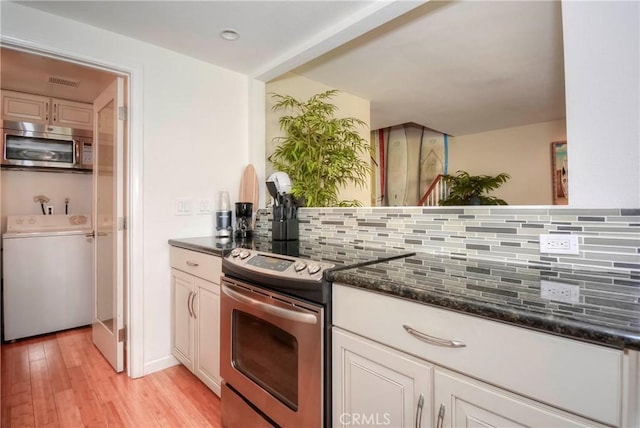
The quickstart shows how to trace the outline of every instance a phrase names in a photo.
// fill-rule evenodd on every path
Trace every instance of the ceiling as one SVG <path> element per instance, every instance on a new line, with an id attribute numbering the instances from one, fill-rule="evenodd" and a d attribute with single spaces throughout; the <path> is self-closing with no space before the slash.
<path id="1" fill-rule="evenodd" d="M 308 0 L 266 1 L 27 1 L 18 3 L 134 38 L 266 81 L 291 71 L 371 101 L 371 128 L 375 129 L 410 122 L 414 122 L 451 135 L 460 135 L 565 118 L 562 37 L 560 2 L 534 1 L 503 2 L 345 1 L 314 1 Z M 15 75 L 25 86 L 32 74 L 57 73 L 73 80 L 75 71 L 68 69 L 51 71 L 43 62 Z M 2 58 L 2 85 L 19 84 L 6 70 L 6 53 Z M 241 37 L 233 42 L 222 40 L 220 30 L 235 29 Z M 92 95 L 77 94 L 69 99 L 89 102 Z M 97 75 L 97 79 L 110 77 Z"/>

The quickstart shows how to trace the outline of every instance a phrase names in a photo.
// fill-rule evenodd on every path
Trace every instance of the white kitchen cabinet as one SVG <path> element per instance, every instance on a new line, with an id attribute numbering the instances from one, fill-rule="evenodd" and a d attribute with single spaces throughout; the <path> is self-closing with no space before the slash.
<path id="1" fill-rule="evenodd" d="M 221 258 L 214 256 L 179 248 L 171 247 L 172 323 L 172 352 L 175 357 L 218 395 L 220 395 L 219 344 L 219 323 Z"/>
<path id="2" fill-rule="evenodd" d="M 192 315 L 191 300 L 195 291 L 195 277 L 176 269 L 171 269 L 171 277 L 173 301 L 172 310 L 173 341 L 172 352 L 177 359 L 190 370 L 193 371 L 194 366 L 195 332 L 195 320 Z"/>
<path id="3" fill-rule="evenodd" d="M 51 116 L 52 120 L 52 125 L 91 130 L 93 129 L 93 106 L 90 104 L 81 103 L 67 100 L 55 99 L 52 99 L 52 112 Z"/>
<path id="4" fill-rule="evenodd" d="M 344 330 L 373 344 L 366 355 L 368 361 L 378 361 L 376 356 L 391 352 L 398 358 L 414 358 L 433 368 L 433 408 L 426 406 L 431 416 L 430 426 L 519 426 L 604 426 L 634 426 L 638 388 L 632 380 L 638 376 L 636 352 L 618 350 L 559 337 L 361 289 L 334 283 L 332 290 L 333 327 L 336 332 Z M 344 355 L 359 354 L 361 347 L 352 342 L 333 347 L 334 375 L 334 412 L 341 412 L 347 408 L 339 395 L 343 390 L 352 395 L 357 391 L 365 402 L 376 394 L 375 390 L 362 387 L 354 389 L 348 385 L 354 382 L 344 377 Z M 437 418 L 443 403 L 444 418 Z M 414 426 L 410 422 L 399 426 Z"/>
<path id="5" fill-rule="evenodd" d="M 47 97 L 25 93 L 2 90 L 2 116 L 3 120 L 37 123 L 45 125 L 50 125 L 93 130 L 93 108 L 91 104 L 82 103 L 73 101 Z"/>
<path id="6" fill-rule="evenodd" d="M 36 95 L 2 90 L 2 120 L 24 121 L 45 124 L 49 124 L 50 116 L 51 98 Z"/>
<path id="7" fill-rule="evenodd" d="M 333 348 L 332 374 L 333 396 L 333 428 L 355 426 L 430 427 L 432 418 L 432 366 L 425 362 L 337 328 L 332 332 Z"/>
<path id="8" fill-rule="evenodd" d="M 606 427 L 604 425 L 570 414 L 519 396 L 454 372 L 436 368 L 434 378 L 435 406 L 436 418 L 433 426 L 440 428 L 465 427 L 502 427 L 507 428 L 526 427 L 569 428 Z"/>
<path id="9" fill-rule="evenodd" d="M 193 310 L 196 321 L 195 324 L 195 347 L 197 351 L 193 371 L 200 379 L 220 396 L 220 389 L 219 332 L 220 303 L 219 284 L 214 284 L 196 277 L 196 294 L 193 301 Z"/>

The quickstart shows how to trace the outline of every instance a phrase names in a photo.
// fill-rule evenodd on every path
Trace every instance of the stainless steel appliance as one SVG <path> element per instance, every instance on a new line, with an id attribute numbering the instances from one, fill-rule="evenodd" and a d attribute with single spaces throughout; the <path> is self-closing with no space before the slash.
<path id="1" fill-rule="evenodd" d="M 253 212 L 253 203 L 249 202 L 236 202 L 235 205 L 236 227 L 235 234 L 238 237 L 245 239 L 251 236 L 253 231 L 252 228 L 253 220 L 252 222 Z"/>
<path id="2" fill-rule="evenodd" d="M 229 193 L 226 191 L 220 191 L 218 194 L 218 199 L 215 216 L 216 226 L 216 236 L 223 238 L 230 238 L 232 234 L 232 214 Z"/>
<path id="3" fill-rule="evenodd" d="M 330 284 L 323 278 L 324 272 L 334 267 L 333 264 L 245 249 L 236 248 L 222 260 L 223 270 L 221 301 L 221 374 L 223 379 L 222 396 L 222 424 L 227 428 L 254 426 L 308 427 L 321 427 L 330 425 Z"/>
<path id="4" fill-rule="evenodd" d="M 22 122 L 2 121 L 3 148 L 1 163 L 3 168 L 34 168 L 46 170 L 59 170 L 85 172 L 91 171 L 93 167 L 92 139 L 93 135 L 92 131 Z"/>

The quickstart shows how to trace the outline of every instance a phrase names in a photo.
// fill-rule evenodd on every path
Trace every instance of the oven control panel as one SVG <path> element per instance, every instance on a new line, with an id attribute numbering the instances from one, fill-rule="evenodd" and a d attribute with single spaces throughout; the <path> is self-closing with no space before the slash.
<path id="1" fill-rule="evenodd" d="M 247 271 L 251 271 L 258 274 L 263 273 L 274 276 L 321 281 L 324 271 L 333 268 L 333 264 L 315 261 L 246 249 L 236 248 L 231 251 L 230 254 L 225 257 L 226 261 L 231 263 L 237 267 Z"/>

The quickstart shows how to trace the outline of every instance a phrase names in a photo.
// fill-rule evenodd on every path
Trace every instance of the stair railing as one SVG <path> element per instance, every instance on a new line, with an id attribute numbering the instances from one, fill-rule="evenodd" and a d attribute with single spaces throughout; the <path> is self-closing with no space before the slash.
<path id="1" fill-rule="evenodd" d="M 441 199 L 447 198 L 449 191 L 446 182 L 441 179 L 445 176 L 443 174 L 439 174 L 433 180 L 420 200 L 418 204 L 420 206 L 438 206 Z"/>

